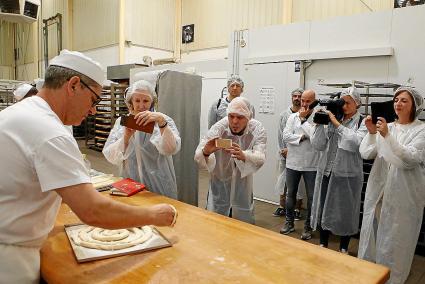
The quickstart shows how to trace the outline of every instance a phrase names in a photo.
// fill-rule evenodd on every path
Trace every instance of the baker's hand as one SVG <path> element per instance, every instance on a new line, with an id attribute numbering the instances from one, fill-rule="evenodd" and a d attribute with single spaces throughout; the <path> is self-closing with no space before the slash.
<path id="1" fill-rule="evenodd" d="M 372 118 L 369 114 L 365 119 L 365 125 L 368 130 L 369 133 L 372 134 L 376 134 L 377 132 L 377 128 L 375 124 L 373 124 L 372 119 Z"/>
<path id="2" fill-rule="evenodd" d="M 232 158 L 236 158 L 237 159 L 245 162 L 246 158 L 245 154 L 244 153 L 238 144 L 237 144 L 233 142 L 231 147 L 224 150 L 229 153 L 230 153 Z"/>
<path id="3" fill-rule="evenodd" d="M 219 149 L 220 148 L 217 148 L 215 143 L 218 138 L 212 138 L 214 139 L 209 140 L 205 145 L 203 149 L 202 149 L 204 156 L 208 156 L 210 155 Z"/>
<path id="4" fill-rule="evenodd" d="M 285 148 L 283 149 L 282 149 L 280 153 L 281 153 L 281 154 L 285 159 L 287 157 L 288 149 L 289 148 Z"/>
<path id="5" fill-rule="evenodd" d="M 376 126 L 377 131 L 380 133 L 382 137 L 386 137 L 388 133 L 388 126 L 386 121 L 385 118 L 379 117 L 378 116 L 378 120 Z"/>
<path id="6" fill-rule="evenodd" d="M 135 115 L 136 123 L 137 125 L 144 126 L 151 122 L 155 122 L 160 126 L 164 125 L 166 122 L 165 118 L 163 114 L 159 112 L 143 111 L 144 112 L 140 112 Z"/>
<path id="7" fill-rule="evenodd" d="M 157 204 L 159 205 L 154 205 L 148 208 L 150 209 L 152 216 L 151 214 L 152 222 L 151 220 L 152 225 L 161 226 L 173 226 L 175 222 L 175 216 L 177 216 L 177 212 L 174 207 L 168 204 Z"/>

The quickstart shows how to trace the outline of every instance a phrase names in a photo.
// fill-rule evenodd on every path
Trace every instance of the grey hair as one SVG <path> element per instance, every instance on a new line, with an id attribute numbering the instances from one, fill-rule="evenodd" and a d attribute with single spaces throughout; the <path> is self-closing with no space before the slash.
<path id="1" fill-rule="evenodd" d="M 133 95 L 136 91 L 144 91 L 148 92 L 152 99 L 153 104 L 157 101 L 157 95 L 154 88 L 152 84 L 147 81 L 143 80 L 140 80 L 135 82 L 128 88 L 127 89 L 125 95 L 125 102 L 128 106 L 132 105 L 131 100 L 131 99 Z"/>
<path id="2" fill-rule="evenodd" d="M 298 93 L 301 95 L 304 91 L 304 89 L 300 88 L 298 88 L 296 89 L 291 92 L 291 96 L 292 96 Z"/>
<path id="3" fill-rule="evenodd" d="M 80 73 L 74 70 L 60 66 L 50 65 L 46 70 L 45 79 L 43 87 L 53 89 L 58 89 L 68 80 L 72 77 L 75 76 L 79 77 L 85 83 L 90 86 L 99 86 L 99 84 L 87 76 Z"/>

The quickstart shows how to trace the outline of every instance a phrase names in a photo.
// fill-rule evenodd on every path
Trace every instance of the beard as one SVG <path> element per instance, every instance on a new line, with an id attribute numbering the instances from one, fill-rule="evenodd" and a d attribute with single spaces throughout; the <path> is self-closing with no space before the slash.
<path id="1" fill-rule="evenodd" d="M 241 136 L 244 132 L 246 128 L 247 127 L 244 128 L 240 131 L 239 132 L 235 132 L 230 128 L 232 134 L 237 136 Z"/>

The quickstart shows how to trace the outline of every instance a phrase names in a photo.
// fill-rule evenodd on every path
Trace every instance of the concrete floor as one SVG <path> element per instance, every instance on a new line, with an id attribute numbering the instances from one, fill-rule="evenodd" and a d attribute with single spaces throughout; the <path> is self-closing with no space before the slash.
<path id="1" fill-rule="evenodd" d="M 271 215 L 278 206 L 260 201 L 255 201 L 255 219 L 256 225 L 277 233 L 283 225 L 285 218 L 283 217 L 275 217 Z M 92 166 L 92 168 L 105 173 L 111 173 L 118 176 L 118 170 L 103 157 L 102 153 L 86 148 L 83 141 L 79 141 L 80 149 L 82 153 L 86 154 Z M 415 255 L 409 277 L 406 283 L 411 284 L 425 284 L 425 257 Z M 199 178 L 199 207 L 205 208 L 208 188 L 208 182 L 209 176 L 206 171 L 200 171 Z M 295 221 L 295 231 L 287 236 L 299 238 L 303 229 L 304 220 Z M 354 257 L 357 256 L 358 243 L 358 239 L 353 238 L 350 242 L 349 249 L 349 254 Z M 329 241 L 329 249 L 338 250 L 339 246 L 339 240 L 332 236 Z M 312 239 L 308 242 L 315 244 L 319 243 L 318 233 L 315 232 Z"/>

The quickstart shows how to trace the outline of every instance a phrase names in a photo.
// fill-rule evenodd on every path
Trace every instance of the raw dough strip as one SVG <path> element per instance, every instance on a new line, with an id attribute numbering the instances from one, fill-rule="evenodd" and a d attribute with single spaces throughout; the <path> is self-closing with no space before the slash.
<path id="1" fill-rule="evenodd" d="M 171 222 L 170 227 L 173 227 L 175 225 L 177 218 L 178 213 L 177 210 L 173 205 L 169 204 L 169 206 L 173 209 L 174 213 L 174 215 L 172 223 Z"/>
<path id="2" fill-rule="evenodd" d="M 109 250 L 117 250 L 131 247 L 142 243 L 146 241 L 152 237 L 153 233 L 151 227 L 147 226 L 142 227 L 141 229 L 137 228 L 133 228 L 126 230 L 132 232 L 127 238 L 118 241 L 114 241 L 104 242 L 93 239 L 92 235 L 97 229 L 102 230 L 102 229 L 90 227 L 79 230 L 72 235 L 71 238 L 75 244 L 81 246 L 94 249 Z M 112 230 L 115 231 L 120 231 L 118 230 Z"/>
<path id="3" fill-rule="evenodd" d="M 128 237 L 130 233 L 129 232 L 129 231 L 124 229 L 118 230 L 106 230 L 99 228 L 95 228 L 92 232 L 92 238 L 99 241 L 106 241 L 108 242 L 113 241 L 117 241 L 122 240 Z"/>

